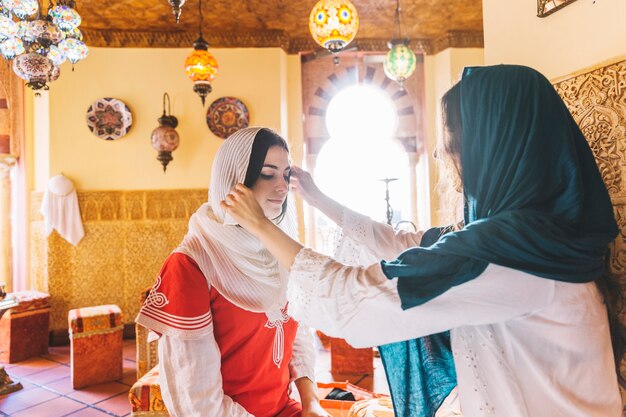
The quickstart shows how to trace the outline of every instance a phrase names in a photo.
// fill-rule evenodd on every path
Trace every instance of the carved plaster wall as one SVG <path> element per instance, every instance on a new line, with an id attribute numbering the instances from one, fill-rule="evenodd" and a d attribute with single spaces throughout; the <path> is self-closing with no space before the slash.
<path id="1" fill-rule="evenodd" d="M 577 75 L 556 81 L 555 86 L 590 144 L 613 203 L 620 233 L 611 248 L 611 270 L 621 278 L 622 287 L 626 289 L 626 59 L 621 61 L 601 66 Z"/>
<path id="2" fill-rule="evenodd" d="M 186 231 L 189 217 L 207 198 L 207 190 L 155 190 L 151 191 L 106 191 L 78 192 L 79 205 L 86 235 L 75 248 L 54 231 L 50 236 L 45 236 L 43 219 L 38 209 L 41 205 L 42 193 L 34 193 L 31 197 L 30 276 L 32 288 L 51 293 L 51 331 L 67 329 L 67 314 L 70 309 L 111 303 L 116 304 L 122 309 L 125 324 L 132 324 L 141 303 L 141 292 L 153 283 L 164 260 L 182 239 Z"/>

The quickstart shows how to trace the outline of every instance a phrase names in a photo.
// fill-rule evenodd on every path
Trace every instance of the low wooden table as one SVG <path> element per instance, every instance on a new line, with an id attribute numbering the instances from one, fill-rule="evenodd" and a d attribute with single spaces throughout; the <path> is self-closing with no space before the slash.
<path id="1" fill-rule="evenodd" d="M 4 395 L 21 389 L 23 388 L 20 382 L 14 382 L 6 372 L 3 365 L 0 365 L 0 395 Z M 18 304 L 15 299 L 8 297 L 0 301 L 0 318 L 9 309 L 17 306 Z"/>

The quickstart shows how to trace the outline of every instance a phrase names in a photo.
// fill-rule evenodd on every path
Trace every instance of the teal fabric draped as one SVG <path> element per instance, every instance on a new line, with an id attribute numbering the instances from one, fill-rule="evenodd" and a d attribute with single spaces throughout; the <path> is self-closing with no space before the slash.
<path id="1" fill-rule="evenodd" d="M 587 142 L 559 96 L 546 78 L 532 68 L 510 65 L 466 68 L 460 85 L 462 130 L 461 149 L 462 178 L 466 205 L 465 228 L 446 234 L 430 247 L 408 249 L 393 261 L 380 263 L 387 278 L 398 277 L 398 290 L 404 310 L 422 304 L 451 288 L 475 278 L 483 272 L 490 262 L 549 279 L 577 283 L 592 281 L 603 273 L 607 245 L 617 236 L 617 227 L 609 197 Z"/>
<path id="2" fill-rule="evenodd" d="M 382 362 L 386 372 L 386 376 L 393 404 L 395 417 L 433 417 L 445 399 L 457 383 L 453 357 L 450 344 L 450 332 L 444 332 L 415 339 L 383 345 L 378 347 Z M 428 247 L 438 240 L 444 229 L 440 228 L 433 228 L 424 233 L 420 245 L 424 247 Z"/>

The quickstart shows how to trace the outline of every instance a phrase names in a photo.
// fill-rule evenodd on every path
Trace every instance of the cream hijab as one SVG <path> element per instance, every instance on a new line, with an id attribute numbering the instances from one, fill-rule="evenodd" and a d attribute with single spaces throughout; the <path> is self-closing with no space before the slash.
<path id="1" fill-rule="evenodd" d="M 203 204 L 190 219 L 188 232 L 181 244 L 175 251 L 184 253 L 195 260 L 210 285 L 235 305 L 249 311 L 266 313 L 269 323 L 285 322 L 287 318 L 284 308 L 286 304 L 286 290 L 288 271 L 280 267 L 277 261 L 256 237 L 241 227 L 221 208 L 220 203 L 237 183 L 243 183 L 248 168 L 253 142 L 261 128 L 245 128 L 228 137 L 218 150 L 213 163 L 209 191 L 208 203 Z M 293 201 L 288 202 L 288 209 L 278 226 L 292 237 L 296 235 L 296 219 Z"/>

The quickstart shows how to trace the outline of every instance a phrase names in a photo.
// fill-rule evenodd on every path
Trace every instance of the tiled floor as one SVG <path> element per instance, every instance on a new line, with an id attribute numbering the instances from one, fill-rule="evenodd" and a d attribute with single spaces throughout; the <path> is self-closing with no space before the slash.
<path id="1" fill-rule="evenodd" d="M 21 382 L 24 388 L 19 391 L 0 397 L 0 416 L 31 417 L 60 417 L 64 416 L 81 417 L 129 416 L 131 411 L 128 399 L 128 391 L 136 379 L 135 340 L 125 340 L 123 350 L 124 370 L 123 379 L 78 390 L 72 388 L 70 380 L 70 357 L 69 346 L 61 347 L 51 347 L 48 354 L 18 363 L 5 365 L 6 370 L 13 380 Z M 375 370 L 373 376 L 363 375 L 339 375 L 330 373 L 330 353 L 319 344 L 316 365 L 316 378 L 318 382 L 347 381 L 376 392 L 389 393 L 380 358 L 375 358 Z"/>
<path id="2" fill-rule="evenodd" d="M 136 379 L 135 340 L 125 340 L 123 350 L 123 378 L 117 381 L 98 385 L 75 391 L 71 386 L 69 365 L 70 359 L 69 346 L 49 348 L 49 354 L 14 364 L 5 364 L 5 369 L 14 381 L 19 381 L 23 386 L 22 390 L 0 397 L 0 416 L 31 417 L 59 417 L 63 416 L 82 417 L 130 416 L 130 404 L 128 400 L 128 391 Z"/>

